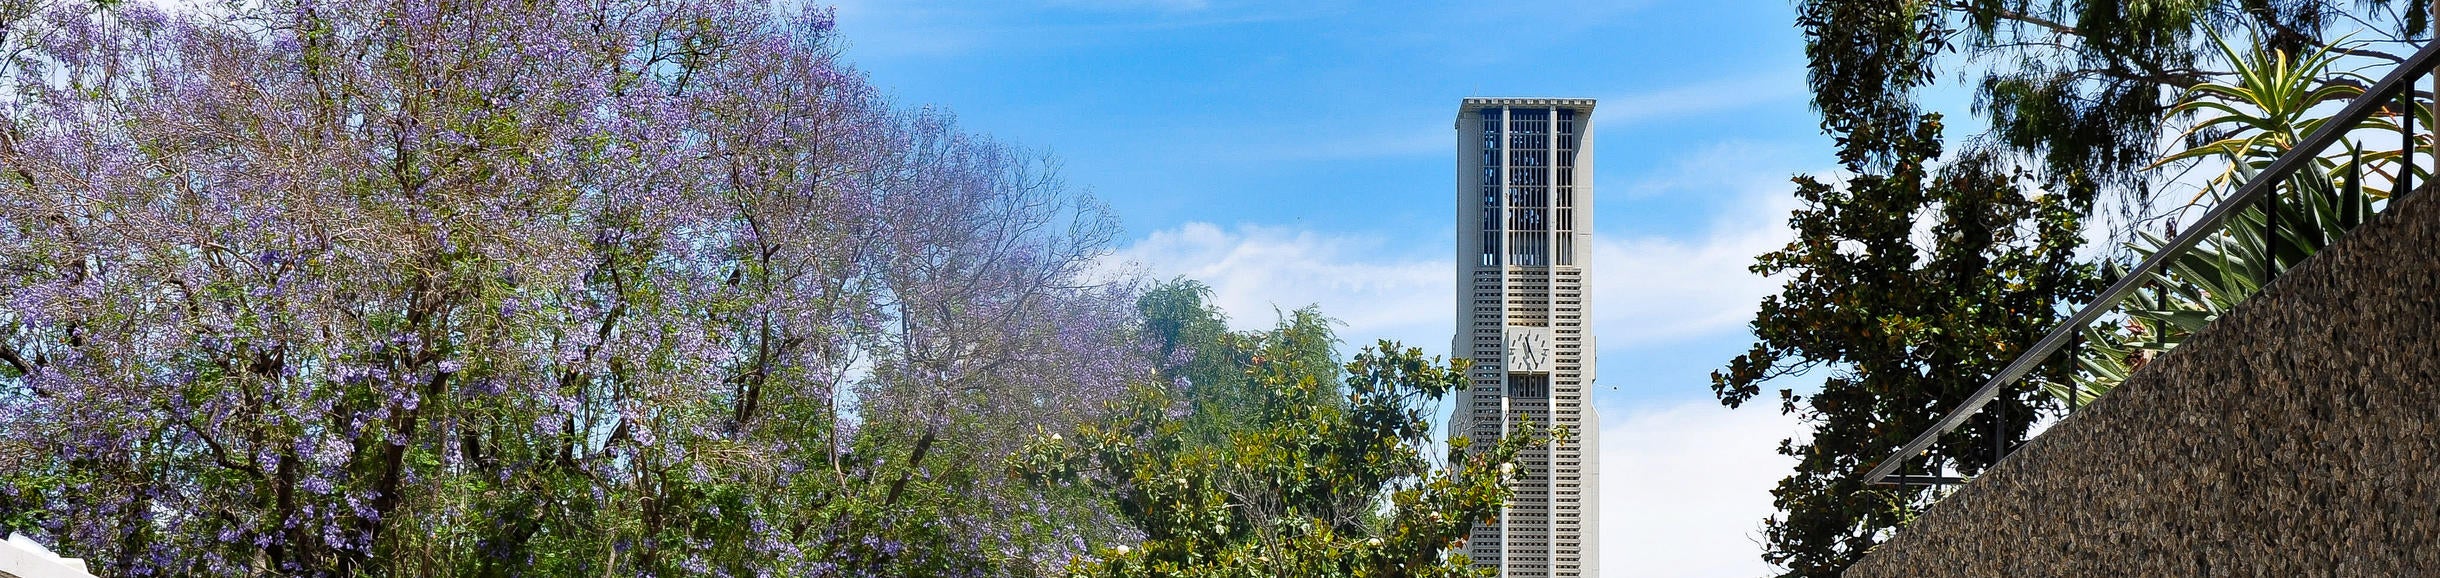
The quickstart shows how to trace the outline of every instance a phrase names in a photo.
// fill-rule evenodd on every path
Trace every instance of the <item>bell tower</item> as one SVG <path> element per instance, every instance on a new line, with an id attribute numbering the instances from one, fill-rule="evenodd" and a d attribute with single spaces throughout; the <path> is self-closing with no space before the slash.
<path id="1" fill-rule="evenodd" d="M 1495 568 L 1501 577 L 1581 577 L 1598 575 L 1594 536 L 1598 422 L 1589 399 L 1596 343 L 1589 330 L 1587 294 L 1592 212 L 1592 99 L 1468 98 L 1458 112 L 1456 295 L 1456 328 L 1451 351 L 1474 362 L 1470 385 L 1451 412 L 1451 431 L 1476 440 L 1496 440 L 1524 421 L 1572 430 L 1573 438 L 1520 456 L 1514 497 L 1494 523 L 1475 526 L 1463 550 L 1482 568 Z"/>

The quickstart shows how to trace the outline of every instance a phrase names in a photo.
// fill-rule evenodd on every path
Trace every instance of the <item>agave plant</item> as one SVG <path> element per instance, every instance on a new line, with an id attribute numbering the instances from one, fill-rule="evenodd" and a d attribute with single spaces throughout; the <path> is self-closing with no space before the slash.
<path id="1" fill-rule="evenodd" d="M 2162 157 L 2149 168 L 2190 161 L 2220 161 L 2226 164 L 2190 203 L 2200 203 L 2214 189 L 2230 189 L 2240 167 L 2262 169 L 2330 119 L 2322 105 L 2359 98 L 2373 80 L 2353 70 L 2334 70 L 2341 62 L 2335 48 L 2346 44 L 2343 40 L 2295 59 L 2282 50 L 2240 51 L 2215 33 L 2211 35 L 2223 58 L 2232 64 L 2232 83 L 2206 82 L 2188 89 L 2168 112 L 2173 115 L 2200 115 L 2204 118 L 2177 136 L 2181 140 L 2212 139 Z M 2354 151 L 2319 158 L 2331 176 L 2366 170 L 2374 180 L 2365 187 L 2377 200 L 2389 196 L 2385 184 L 2395 181 L 2398 150 Z M 2414 114 L 2424 126 L 2433 126 L 2431 110 L 2418 105 L 2407 111 L 2390 110 L 2359 122 L 2352 130 L 2397 131 L 2403 114 Z M 2425 172 L 2409 167 L 2420 178 Z"/>
<path id="2" fill-rule="evenodd" d="M 2087 326 L 2074 385 L 2052 382 L 2043 386 L 2060 399 L 2076 405 L 2112 388 L 2145 363 L 2176 346 L 2255 293 L 2272 278 L 2331 245 L 2376 212 L 2379 201 L 2361 179 L 2362 152 L 2351 150 L 2344 165 L 2350 171 L 2333 178 L 2327 167 L 2309 166 L 2290 177 L 2285 187 L 2275 188 L 2276 219 L 2261 205 L 2250 206 L 2232 216 L 2222 229 L 2171 261 L 2163 271 L 2148 272 L 2149 280 L 2119 305 L 2120 323 Z M 2146 232 L 2128 246 L 2141 258 L 2148 259 L 2168 243 L 2168 239 Z M 2220 197 L 2257 174 L 2250 166 L 2240 166 L 2225 188 L 2214 188 L 2209 196 Z M 2121 276 L 2127 273 L 2121 266 L 2113 272 Z"/>
<path id="3" fill-rule="evenodd" d="M 2044 389 L 2073 406 L 2115 387 L 2145 363 L 2176 346 L 2255 293 L 2274 276 L 2325 248 L 2365 221 L 2386 199 L 2401 167 L 2398 151 L 2366 151 L 2351 143 L 2335 154 L 2322 156 L 2271 189 L 2268 204 L 2254 204 L 2233 215 L 2222 228 L 2170 262 L 2118 306 L 2116 322 L 2083 328 L 2084 349 L 2078 355 L 2079 370 L 2071 383 L 2044 382 Z M 2244 55 L 2214 36 L 2235 70 L 2235 84 L 2203 84 L 2187 92 L 2173 111 L 2212 114 L 2187 133 L 2188 137 L 2215 128 L 2224 132 L 2216 139 L 2167 156 L 2153 166 L 2183 161 L 2219 159 L 2227 164 L 2225 170 L 2205 183 L 2193 203 L 2219 202 L 2257 176 L 2260 170 L 2330 119 L 2312 110 L 2321 103 L 2361 97 L 2361 74 L 2329 71 L 2338 61 L 2327 48 L 2293 60 L 2283 52 L 2257 50 Z M 2365 120 L 2355 130 L 2395 130 L 2397 114 L 2415 114 L 2428 123 L 2431 110 L 2419 105 L 2410 110 Z M 2128 246 L 2140 259 L 2149 259 L 2169 243 L 2166 238 L 2141 231 Z M 2124 267 L 2114 267 L 2116 275 L 2128 274 Z"/>

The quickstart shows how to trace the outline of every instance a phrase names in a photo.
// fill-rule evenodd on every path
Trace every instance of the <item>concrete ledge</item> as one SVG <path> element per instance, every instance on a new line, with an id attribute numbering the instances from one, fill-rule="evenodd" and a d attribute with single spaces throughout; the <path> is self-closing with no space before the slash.
<path id="1" fill-rule="evenodd" d="M 82 559 L 61 558 L 39 544 L 20 535 L 11 534 L 6 541 L 0 541 L 0 578 L 93 578 Z"/>

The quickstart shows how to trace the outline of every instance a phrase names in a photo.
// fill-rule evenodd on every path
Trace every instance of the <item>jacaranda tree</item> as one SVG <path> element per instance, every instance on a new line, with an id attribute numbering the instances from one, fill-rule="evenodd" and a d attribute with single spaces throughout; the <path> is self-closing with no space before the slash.
<path id="1" fill-rule="evenodd" d="M 1033 426 L 1071 428 L 1151 374 L 1138 349 L 1131 289 L 1085 276 L 1114 234 L 1111 216 L 1026 152 L 962 130 L 942 111 L 893 109 L 839 54 L 830 11 L 733 0 L 287 1 L 213 3 L 164 9 L 138 1 L 0 1 L 0 391 L 0 530 L 27 532 L 114 575 L 1026 575 L 1054 569 L 1117 527 L 1086 493 L 1011 483 L 1004 466 Z"/>

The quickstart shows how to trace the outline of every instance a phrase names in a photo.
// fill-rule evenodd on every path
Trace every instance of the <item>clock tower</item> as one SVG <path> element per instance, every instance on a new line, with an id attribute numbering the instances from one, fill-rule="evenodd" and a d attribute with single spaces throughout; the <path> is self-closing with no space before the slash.
<path id="1" fill-rule="evenodd" d="M 1463 549 L 1476 564 L 1505 577 L 1585 577 L 1598 575 L 1596 532 L 1598 422 L 1590 401 L 1597 343 L 1589 328 L 1590 239 L 1592 226 L 1592 99 L 1472 98 L 1463 100 L 1456 123 L 1458 148 L 1456 206 L 1456 329 L 1451 352 L 1473 361 L 1469 389 L 1461 393 L 1449 421 L 1452 432 L 1486 444 L 1525 423 L 1568 429 L 1573 437 L 1518 457 L 1514 496 L 1493 522 L 1474 526 Z"/>

